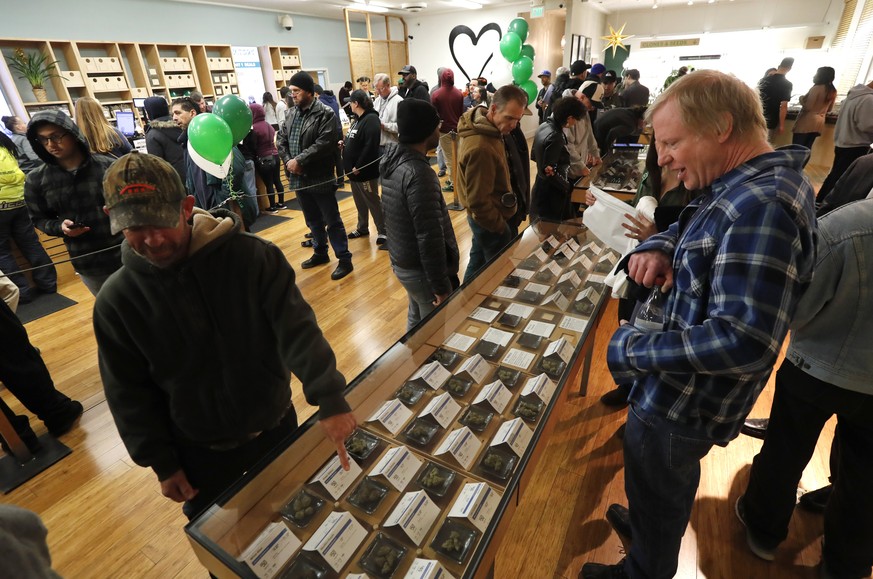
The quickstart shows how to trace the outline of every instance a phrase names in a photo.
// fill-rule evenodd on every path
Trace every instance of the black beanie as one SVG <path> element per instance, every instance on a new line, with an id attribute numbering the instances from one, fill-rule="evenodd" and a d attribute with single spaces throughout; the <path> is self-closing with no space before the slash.
<path id="1" fill-rule="evenodd" d="M 434 131 L 440 123 L 440 118 L 436 109 L 431 103 L 415 98 L 401 100 L 397 108 L 397 118 L 399 133 L 399 143 L 414 144 L 424 142 Z"/>
<path id="2" fill-rule="evenodd" d="M 311 76 L 307 72 L 300 71 L 293 75 L 288 82 L 288 86 L 294 86 L 301 90 L 311 93 L 314 93 L 314 82 Z"/>
<path id="3" fill-rule="evenodd" d="M 163 117 L 169 116 L 169 110 L 167 102 L 162 96 L 153 96 L 145 99 L 143 108 L 145 109 L 149 120 L 154 120 Z"/>

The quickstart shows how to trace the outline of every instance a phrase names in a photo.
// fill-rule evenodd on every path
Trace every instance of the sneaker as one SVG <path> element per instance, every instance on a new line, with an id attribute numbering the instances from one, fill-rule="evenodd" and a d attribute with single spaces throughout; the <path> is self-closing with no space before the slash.
<path id="1" fill-rule="evenodd" d="M 361 230 L 355 229 L 348 233 L 348 239 L 355 239 L 369 236 L 370 233 L 369 230 Z"/>
<path id="2" fill-rule="evenodd" d="M 601 396 L 600 401 L 603 404 L 609 407 L 626 407 L 628 403 L 628 398 L 630 394 L 631 386 L 619 384 L 613 389 Z"/>
<path id="3" fill-rule="evenodd" d="M 381 245 L 386 244 L 388 240 L 386 235 L 384 234 L 380 234 L 378 235 L 377 236 L 376 243 L 377 245 Z"/>
<path id="4" fill-rule="evenodd" d="M 738 518 L 746 530 L 746 543 L 752 553 L 758 557 L 766 561 L 773 561 L 775 558 L 775 548 L 766 547 L 759 539 L 754 536 L 753 532 L 748 526 L 745 519 L 744 495 L 740 495 L 735 504 L 735 512 Z"/>
<path id="5" fill-rule="evenodd" d="M 346 276 L 354 270 L 351 260 L 340 260 L 338 265 L 336 269 L 332 272 L 331 277 L 332 280 L 337 280 L 341 279 Z"/>
<path id="6" fill-rule="evenodd" d="M 80 402 L 71 399 L 64 407 L 64 409 L 56 413 L 51 417 L 45 420 L 44 422 L 50 434 L 55 437 L 59 437 L 69 432 L 82 416 L 84 408 Z"/>
<path id="7" fill-rule="evenodd" d="M 313 240 L 311 239 L 307 239 L 302 242 L 301 243 L 301 247 L 308 248 L 314 247 L 313 246 Z"/>
<path id="8" fill-rule="evenodd" d="M 274 214 L 278 213 L 278 209 L 276 205 L 272 205 L 268 207 L 265 210 L 266 213 Z"/>
<path id="9" fill-rule="evenodd" d="M 274 206 L 277 211 L 286 209 L 287 208 L 285 204 L 280 202 L 280 203 L 275 204 Z M 307 234 L 307 236 L 310 235 L 312 234 Z"/>
<path id="10" fill-rule="evenodd" d="M 744 422 L 740 432 L 746 435 L 757 439 L 764 440 L 769 422 L 769 418 L 747 418 Z"/>
<path id="11" fill-rule="evenodd" d="M 613 504 L 608 507 L 606 514 L 606 519 L 620 540 L 626 553 L 630 552 L 632 541 L 632 533 L 630 521 L 629 510 L 624 506 L 617 504 Z"/>
<path id="12" fill-rule="evenodd" d="M 452 185 L 451 181 L 447 181 L 445 185 L 440 189 L 444 192 L 453 192 L 454 190 L 453 183 Z"/>
<path id="13" fill-rule="evenodd" d="M 827 486 L 805 493 L 799 499 L 798 504 L 806 510 L 815 513 L 823 513 L 826 507 L 833 490 L 833 485 L 827 485 Z"/>
<path id="14" fill-rule="evenodd" d="M 325 255 L 317 254 L 313 254 L 310 258 L 306 260 L 301 263 L 301 269 L 307 269 L 312 268 L 320 265 L 328 263 L 330 260 L 329 256 Z"/>
<path id="15" fill-rule="evenodd" d="M 337 179 L 336 182 L 336 187 L 339 188 L 343 188 L 345 184 L 345 180 L 343 179 Z"/>
<path id="16" fill-rule="evenodd" d="M 629 577 L 624 570 L 624 558 L 618 563 L 613 565 L 609 565 L 597 563 L 585 563 L 578 575 L 579 579 L 625 579 Z"/>
<path id="17" fill-rule="evenodd" d="M 446 174 L 446 170 L 445 168 L 438 170 L 438 177 L 441 178 L 445 176 Z"/>

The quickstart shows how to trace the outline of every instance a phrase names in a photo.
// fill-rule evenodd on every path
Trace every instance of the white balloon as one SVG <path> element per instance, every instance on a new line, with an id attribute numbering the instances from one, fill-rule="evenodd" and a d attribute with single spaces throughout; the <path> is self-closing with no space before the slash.
<path id="1" fill-rule="evenodd" d="M 211 175 L 223 179 L 229 174 L 233 156 L 232 150 L 225 160 L 220 165 L 207 160 L 197 153 L 189 139 L 187 146 L 189 155 L 196 165 Z"/>

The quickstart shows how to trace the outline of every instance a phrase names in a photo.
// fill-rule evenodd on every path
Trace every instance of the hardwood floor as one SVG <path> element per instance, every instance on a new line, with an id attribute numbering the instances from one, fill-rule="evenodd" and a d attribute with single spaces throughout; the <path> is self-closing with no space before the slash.
<path id="1" fill-rule="evenodd" d="M 58 388 L 86 406 L 80 426 L 62 438 L 74 453 L 8 495 L 0 497 L 0 502 L 14 503 L 39 513 L 49 529 L 48 539 L 55 569 L 64 577 L 126 578 L 147 577 L 205 577 L 205 572 L 192 553 L 182 529 L 185 522 L 179 506 L 162 497 L 154 474 L 133 464 L 119 438 L 105 401 L 96 364 L 96 346 L 91 325 L 92 297 L 78 280 L 70 280 L 58 290 L 80 303 L 27 325 L 32 343 L 40 348 Z M 613 384 L 605 365 L 605 346 L 615 326 L 615 304 L 611 302 L 598 331 L 588 397 L 572 396 L 551 439 L 500 551 L 496 578 L 574 578 L 585 561 L 614 562 L 621 558 L 620 543 L 602 517 L 608 504 L 624 500 L 621 443 L 613 434 L 624 419 L 624 411 L 611 411 L 597 401 Z M 337 283 L 328 279 L 336 262 L 311 270 L 299 270 L 299 264 L 311 251 L 300 247 L 305 228 L 301 212 L 287 211 L 280 214 L 294 218 L 261 233 L 282 248 L 298 274 L 298 285 L 315 310 L 325 335 L 336 351 L 339 369 L 351 380 L 402 335 L 406 316 L 406 294 L 390 270 L 387 252 L 377 250 L 374 237 L 350 241 L 356 272 Z M 732 506 L 747 480 L 749 465 L 761 442 L 741 436 L 726 448 L 715 448 L 704 461 L 700 488 L 682 551 L 678 577 L 730 578 L 734 577 L 777 578 L 812 577 L 820 555 L 821 517 L 797 511 L 788 541 L 779 549 L 776 562 L 767 564 L 749 554 Z M 808 490 L 827 483 L 827 458 L 833 427 L 829 425 L 800 484 Z M 461 251 L 463 272 L 471 244 L 464 212 L 451 212 Z M 339 203 L 348 230 L 355 226 L 356 212 L 351 197 Z M 752 416 L 766 416 L 772 399 L 772 384 L 761 395 Z M 294 380 L 295 406 L 302 417 L 312 414 Z M 2 395 L 19 413 L 24 410 L 5 390 Z M 822 182 L 822 168 L 809 168 L 813 179 Z M 39 435 L 45 431 L 40 421 L 31 420 Z"/>

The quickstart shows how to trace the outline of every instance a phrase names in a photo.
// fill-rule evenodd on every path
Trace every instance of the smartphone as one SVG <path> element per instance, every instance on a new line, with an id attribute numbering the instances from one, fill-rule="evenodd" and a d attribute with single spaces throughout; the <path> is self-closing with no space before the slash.
<path id="1" fill-rule="evenodd" d="M 74 223 L 70 225 L 69 224 L 68 229 L 74 230 L 72 229 L 80 229 L 85 227 L 87 226 L 83 223 Z"/>

